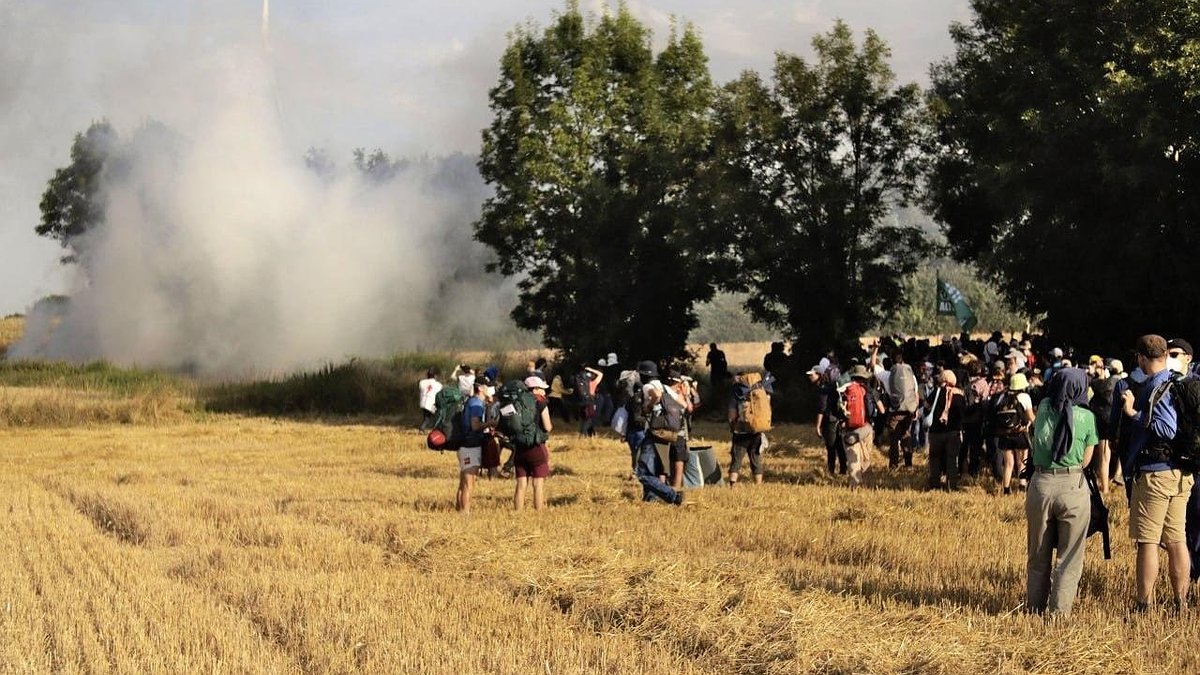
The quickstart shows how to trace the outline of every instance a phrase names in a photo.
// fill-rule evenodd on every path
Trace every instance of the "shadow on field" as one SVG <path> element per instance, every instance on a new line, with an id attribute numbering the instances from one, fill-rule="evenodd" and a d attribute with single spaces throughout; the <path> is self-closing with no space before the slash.
<path id="1" fill-rule="evenodd" d="M 396 465 L 398 466 L 379 466 L 371 468 L 370 472 L 399 478 L 418 479 L 445 478 L 446 472 L 443 468 Z"/>
<path id="2" fill-rule="evenodd" d="M 784 573 L 783 578 L 789 590 L 798 594 L 811 589 L 817 588 L 839 595 L 860 597 L 868 601 L 901 603 L 915 608 L 933 606 L 967 607 L 995 615 L 1010 613 L 1013 609 L 1004 599 L 994 594 L 965 587 L 952 588 L 906 587 L 887 579 L 860 579 L 852 584 L 840 583 L 835 579 L 825 576 L 815 579 Z M 1024 579 L 1012 578 L 1009 583 L 1023 585 Z"/>

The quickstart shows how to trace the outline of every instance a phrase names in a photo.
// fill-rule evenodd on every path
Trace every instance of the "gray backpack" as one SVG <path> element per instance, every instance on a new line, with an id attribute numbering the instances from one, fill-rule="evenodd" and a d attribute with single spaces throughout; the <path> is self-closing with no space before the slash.
<path id="1" fill-rule="evenodd" d="M 893 410 L 908 412 L 916 412 L 918 405 L 918 400 L 915 376 L 911 367 L 905 363 L 897 363 L 892 366 L 888 384 L 888 394 Z"/>

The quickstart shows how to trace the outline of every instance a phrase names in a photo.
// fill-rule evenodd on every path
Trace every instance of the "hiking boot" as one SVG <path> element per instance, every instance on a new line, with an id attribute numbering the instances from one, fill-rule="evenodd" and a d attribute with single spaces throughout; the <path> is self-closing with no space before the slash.
<path id="1" fill-rule="evenodd" d="M 1150 608 L 1149 603 L 1144 601 L 1135 601 L 1130 609 L 1130 613 L 1136 615 L 1144 614 L 1148 612 Z"/>

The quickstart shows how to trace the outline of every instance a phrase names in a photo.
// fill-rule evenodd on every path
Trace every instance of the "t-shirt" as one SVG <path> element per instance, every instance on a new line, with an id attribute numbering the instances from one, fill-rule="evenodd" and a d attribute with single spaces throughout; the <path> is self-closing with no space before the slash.
<path id="1" fill-rule="evenodd" d="M 1033 461 L 1036 466 L 1044 468 L 1064 468 L 1081 465 L 1083 461 L 1086 447 L 1094 445 L 1099 441 L 1093 413 L 1083 406 L 1073 406 L 1074 432 L 1070 449 L 1061 462 L 1054 462 L 1053 440 L 1055 428 L 1061 415 L 1051 409 L 1050 402 L 1047 398 L 1040 405 L 1034 422 L 1032 441 Z"/>
<path id="2" fill-rule="evenodd" d="M 461 392 L 466 396 L 471 396 L 474 391 L 475 374 L 462 374 L 457 377 L 458 385 Z"/>
<path id="3" fill-rule="evenodd" d="M 442 388 L 442 384 L 435 378 L 426 378 L 418 382 L 419 394 L 419 404 L 422 409 L 432 413 L 436 412 L 435 407 L 435 402 L 436 396 Z"/>
<path id="4" fill-rule="evenodd" d="M 468 398 L 463 411 L 464 418 L 464 434 L 463 447 L 471 448 L 482 447 L 487 435 L 482 430 L 474 432 L 472 421 L 478 419 L 482 425 L 486 418 L 486 407 L 483 401 L 476 396 Z"/>

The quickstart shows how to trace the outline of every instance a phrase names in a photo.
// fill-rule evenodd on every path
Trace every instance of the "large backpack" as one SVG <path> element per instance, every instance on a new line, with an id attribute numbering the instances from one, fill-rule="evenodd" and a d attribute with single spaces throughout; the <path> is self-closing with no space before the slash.
<path id="1" fill-rule="evenodd" d="M 734 433 L 763 433 L 771 430 L 772 424 L 770 395 L 765 386 L 761 374 L 754 372 L 739 375 L 735 381 L 734 392 L 738 418 L 733 427 Z"/>
<path id="2" fill-rule="evenodd" d="M 431 449 L 443 450 L 456 450 L 460 448 L 465 434 L 462 418 L 462 413 L 465 406 L 466 397 L 458 387 L 443 387 L 435 397 L 435 413 L 432 425 L 433 429 L 439 432 L 445 440 L 441 445 L 430 444 Z"/>
<path id="3" fill-rule="evenodd" d="M 1017 392 L 1009 391 L 1004 391 L 997 396 L 993 402 L 989 422 L 990 434 L 998 436 L 1014 436 L 1022 431 L 1026 421 L 1026 413 L 1024 407 L 1019 400 Z"/>
<path id="4" fill-rule="evenodd" d="M 911 366 L 905 363 L 895 363 L 892 368 L 888 381 L 888 395 L 893 409 L 908 412 L 915 412 L 918 407 L 918 397 L 916 389 L 916 380 Z"/>
<path id="5" fill-rule="evenodd" d="M 965 407 L 962 422 L 975 424 L 982 423 L 984 419 L 988 393 L 988 384 L 986 378 L 976 377 L 971 380 L 965 392 Z"/>
<path id="6" fill-rule="evenodd" d="M 841 408 L 845 417 L 847 428 L 852 430 L 866 426 L 869 421 L 868 398 L 866 389 L 860 382 L 852 381 L 841 390 L 840 398 Z"/>
<path id="7" fill-rule="evenodd" d="M 649 432 L 659 443 L 671 443 L 675 441 L 683 427 L 685 410 L 683 405 L 675 399 L 673 393 L 664 390 L 649 422 Z"/>
<path id="8" fill-rule="evenodd" d="M 497 393 L 497 399 L 499 403 L 499 423 L 500 429 L 507 439 L 514 444 L 515 448 L 522 451 L 535 447 L 546 441 L 548 436 L 541 426 L 535 397 L 520 380 L 513 380 L 503 386 Z"/>
<path id="9" fill-rule="evenodd" d="M 586 370 L 582 370 L 574 376 L 573 381 L 574 394 L 579 405 L 584 406 L 594 405 L 596 401 L 591 387 L 592 377 L 591 373 Z"/>
<path id="10" fill-rule="evenodd" d="M 1177 375 L 1173 375 L 1167 381 L 1159 385 L 1151 394 L 1148 407 L 1151 411 L 1166 392 L 1170 391 L 1172 404 L 1176 412 L 1177 424 L 1175 438 L 1169 443 L 1169 461 L 1176 468 L 1185 473 L 1197 473 L 1200 469 L 1200 380 L 1192 379 L 1183 379 Z M 1150 421 L 1150 415 L 1146 415 L 1147 426 Z"/>

